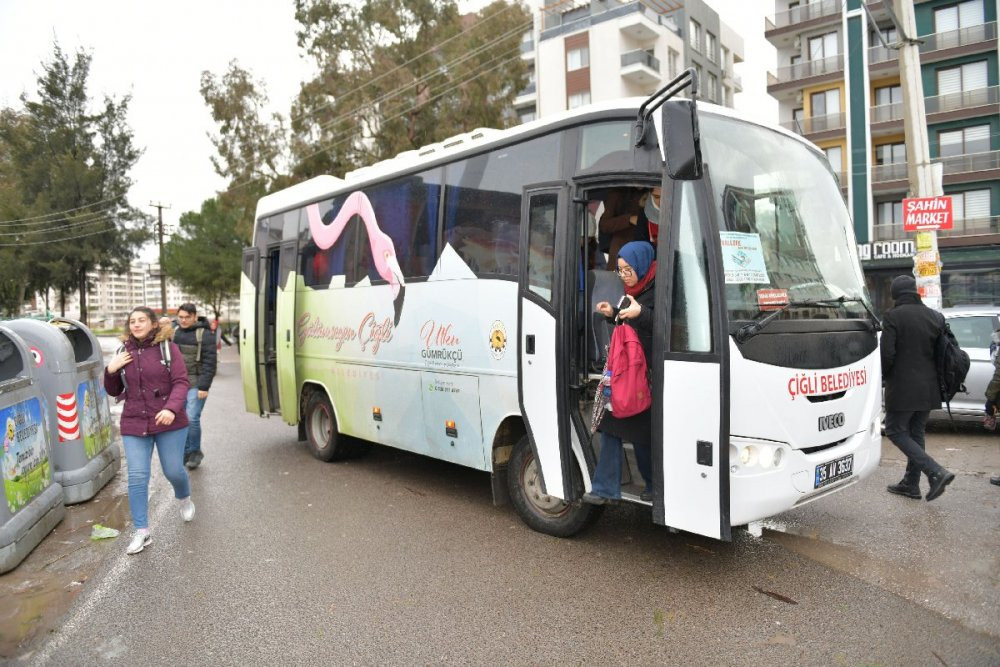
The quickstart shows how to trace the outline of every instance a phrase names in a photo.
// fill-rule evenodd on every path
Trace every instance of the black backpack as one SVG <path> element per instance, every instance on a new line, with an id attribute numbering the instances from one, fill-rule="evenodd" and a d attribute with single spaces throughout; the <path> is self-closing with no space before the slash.
<path id="1" fill-rule="evenodd" d="M 942 402 L 946 403 L 950 417 L 950 402 L 958 392 L 967 392 L 964 382 L 970 369 L 970 359 L 968 354 L 961 349 L 947 322 L 945 322 L 935 344 L 935 357 L 937 365 L 937 373 Z"/>

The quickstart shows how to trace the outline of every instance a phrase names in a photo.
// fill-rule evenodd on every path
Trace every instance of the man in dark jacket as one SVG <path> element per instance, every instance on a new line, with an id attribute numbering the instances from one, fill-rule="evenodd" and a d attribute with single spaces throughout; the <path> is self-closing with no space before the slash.
<path id="1" fill-rule="evenodd" d="M 185 466 L 190 469 L 197 468 L 202 461 L 200 416 L 216 371 L 216 336 L 211 330 L 209 321 L 204 316 L 198 317 L 194 304 L 186 303 L 178 307 L 177 316 L 179 326 L 174 335 L 174 341 L 181 351 L 188 371 L 190 386 L 188 391 L 186 407 L 189 423 L 184 459 Z"/>
<path id="2" fill-rule="evenodd" d="M 930 485 L 926 498 L 929 502 L 941 495 L 955 477 L 925 452 L 925 429 L 930 410 L 939 408 L 942 403 L 935 359 L 935 342 L 942 333 L 945 322 L 942 314 L 922 304 L 913 276 L 901 275 L 893 279 L 890 290 L 896 305 L 885 314 L 880 346 L 883 376 L 885 385 L 885 429 L 887 437 L 907 456 L 908 461 L 903 480 L 887 487 L 888 492 L 916 499 L 922 498 L 919 486 L 921 472 L 927 473 Z"/>

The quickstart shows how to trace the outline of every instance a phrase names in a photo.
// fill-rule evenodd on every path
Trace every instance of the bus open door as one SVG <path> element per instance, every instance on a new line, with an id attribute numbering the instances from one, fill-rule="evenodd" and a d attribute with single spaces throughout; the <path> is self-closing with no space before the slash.
<path id="1" fill-rule="evenodd" d="M 248 247 L 243 250 L 240 292 L 240 326 L 237 343 L 239 347 L 241 376 L 243 380 L 245 407 L 248 412 L 263 414 L 261 386 L 262 375 L 258 371 L 260 365 L 257 333 L 260 320 L 259 304 L 260 266 L 260 253 L 257 247 Z"/>
<path id="2" fill-rule="evenodd" d="M 518 366 L 519 398 L 540 479 L 541 494 L 551 499 L 572 500 L 580 496 L 579 477 L 573 470 L 576 465 L 572 454 L 569 397 L 569 371 L 570 351 L 564 347 L 569 339 L 564 305 L 566 290 L 559 287 L 568 279 L 559 249 L 567 245 L 567 188 L 562 184 L 548 186 L 525 187 L 522 210 L 518 322 Z"/>
<path id="3" fill-rule="evenodd" d="M 729 354 L 723 274 L 718 246 L 719 235 L 710 212 L 707 190 L 708 166 L 702 166 L 694 101 L 666 101 L 657 122 L 665 159 L 663 214 L 670 210 L 668 233 L 661 227 L 657 257 L 661 269 L 656 282 L 656 312 L 653 391 L 654 522 L 718 539 L 730 540 L 729 447 Z"/>
<path id="4" fill-rule="evenodd" d="M 297 250 L 297 241 L 284 241 L 279 248 L 278 275 L 275 311 L 275 355 L 277 367 L 277 392 L 282 420 L 291 425 L 297 424 L 299 417 L 299 406 L 297 385 L 295 351 L 295 313 Z"/>

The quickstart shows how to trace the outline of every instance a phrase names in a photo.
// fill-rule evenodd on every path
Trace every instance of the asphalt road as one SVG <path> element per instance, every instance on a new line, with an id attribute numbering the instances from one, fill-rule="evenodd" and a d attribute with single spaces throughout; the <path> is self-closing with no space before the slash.
<path id="1" fill-rule="evenodd" d="M 244 413 L 235 354 L 227 349 L 203 416 L 205 461 L 191 476 L 198 516 L 184 525 L 167 482 L 157 473 L 150 512 L 154 541 L 141 555 L 124 555 L 127 535 L 102 545 L 100 562 L 57 627 L 15 654 L 22 664 L 567 664 L 622 663 L 655 664 L 980 665 L 1000 663 L 999 559 L 1000 492 L 983 474 L 1000 470 L 1000 440 L 974 431 L 933 434 L 932 451 L 960 474 L 944 496 L 931 504 L 887 495 L 883 485 L 897 480 L 904 464 L 889 452 L 874 477 L 822 503 L 803 506 L 721 543 L 653 526 L 647 508 L 611 507 L 591 530 L 571 540 L 533 533 L 508 507 L 493 507 L 488 474 L 376 446 L 365 459 L 329 465 L 313 459 L 290 426 Z M 120 505 L 107 511 L 124 521 Z"/>

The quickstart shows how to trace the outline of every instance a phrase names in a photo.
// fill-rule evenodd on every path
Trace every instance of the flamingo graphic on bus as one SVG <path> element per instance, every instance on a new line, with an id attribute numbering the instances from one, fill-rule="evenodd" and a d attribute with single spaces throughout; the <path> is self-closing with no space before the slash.
<path id="1" fill-rule="evenodd" d="M 402 310 L 405 290 L 405 280 L 397 259 L 395 247 L 391 238 L 380 229 L 371 202 L 363 192 L 357 191 L 349 195 L 338 213 L 328 225 L 324 224 L 318 204 L 312 204 L 306 207 L 310 233 L 318 248 L 324 250 L 334 245 L 343 232 L 348 222 L 355 216 L 359 216 L 365 226 L 375 266 L 379 276 L 387 282 L 392 294 L 394 311 L 394 325 L 398 325 Z"/>

